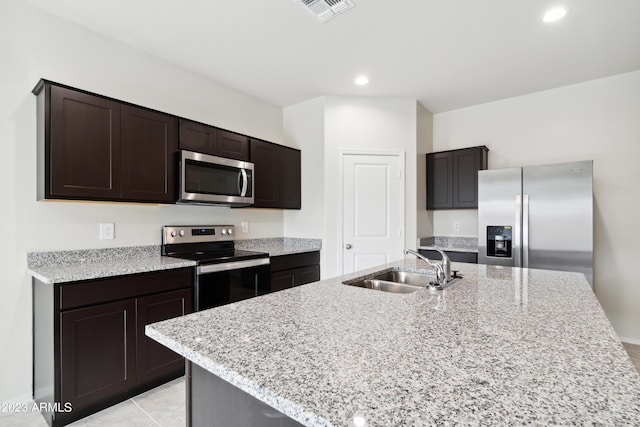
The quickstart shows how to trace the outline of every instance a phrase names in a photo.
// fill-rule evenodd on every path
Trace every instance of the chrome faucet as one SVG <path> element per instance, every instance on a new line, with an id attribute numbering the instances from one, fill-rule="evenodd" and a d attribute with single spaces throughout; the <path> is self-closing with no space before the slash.
<path id="1" fill-rule="evenodd" d="M 452 281 L 451 274 L 451 263 L 449 258 L 443 250 L 434 246 L 435 247 L 427 247 L 423 249 L 437 251 L 442 257 L 442 263 L 433 262 L 426 257 L 415 251 L 407 249 L 403 250 L 405 254 L 411 254 L 428 263 L 435 270 L 437 279 L 438 285 L 443 286 Z"/>

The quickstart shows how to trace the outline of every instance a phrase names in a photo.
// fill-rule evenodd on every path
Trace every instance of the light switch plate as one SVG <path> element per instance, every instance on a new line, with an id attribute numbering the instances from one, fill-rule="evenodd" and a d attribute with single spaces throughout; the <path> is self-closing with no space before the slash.
<path id="1" fill-rule="evenodd" d="M 115 229 L 115 224 L 113 223 L 100 223 L 100 240 L 110 240 L 114 239 Z"/>
<path id="2" fill-rule="evenodd" d="M 244 233 L 248 233 L 249 231 L 249 224 L 250 223 L 242 221 L 244 222 L 241 222 L 241 232 Z"/>

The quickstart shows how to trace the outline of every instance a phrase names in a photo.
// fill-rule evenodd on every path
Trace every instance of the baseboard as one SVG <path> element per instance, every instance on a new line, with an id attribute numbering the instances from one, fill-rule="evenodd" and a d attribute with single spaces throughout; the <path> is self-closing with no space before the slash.
<path id="1" fill-rule="evenodd" d="M 638 345 L 640 345 L 640 340 L 637 339 L 627 338 L 620 336 L 619 335 L 619 339 L 624 343 Z"/>

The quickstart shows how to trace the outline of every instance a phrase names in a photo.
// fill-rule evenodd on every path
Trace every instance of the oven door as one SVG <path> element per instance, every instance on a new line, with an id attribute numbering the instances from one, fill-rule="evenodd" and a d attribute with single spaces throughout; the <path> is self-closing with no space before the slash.
<path id="1" fill-rule="evenodd" d="M 270 288 L 270 272 L 269 257 L 248 260 L 199 266 L 197 272 L 194 296 L 194 310 L 199 311 L 239 301 L 268 293 Z"/>
<path id="2" fill-rule="evenodd" d="M 180 170 L 179 203 L 215 204 L 229 206 L 246 206 L 254 203 L 253 163 L 219 157 L 183 150 L 180 154 Z"/>

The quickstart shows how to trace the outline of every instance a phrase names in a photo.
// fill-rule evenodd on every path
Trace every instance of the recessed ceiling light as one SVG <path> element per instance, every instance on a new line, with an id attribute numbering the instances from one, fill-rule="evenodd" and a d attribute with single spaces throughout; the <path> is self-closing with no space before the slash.
<path id="1" fill-rule="evenodd" d="M 358 85 L 362 86 L 368 84 L 369 80 L 367 76 L 363 75 L 356 77 L 355 82 Z"/>
<path id="2" fill-rule="evenodd" d="M 563 7 L 558 7 L 548 10 L 543 16 L 543 21 L 549 23 L 549 22 L 553 22 L 562 19 L 567 13 L 567 9 Z"/>

